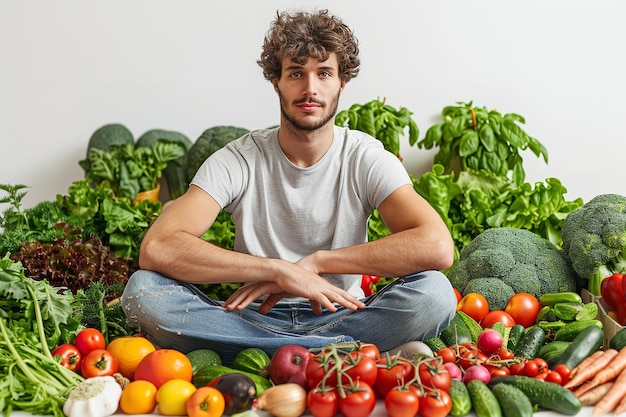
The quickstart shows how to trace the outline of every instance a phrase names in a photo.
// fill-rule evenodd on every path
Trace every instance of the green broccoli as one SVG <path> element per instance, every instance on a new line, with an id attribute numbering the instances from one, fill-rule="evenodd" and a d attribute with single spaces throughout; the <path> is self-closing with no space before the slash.
<path id="1" fill-rule="evenodd" d="M 568 214 L 563 223 L 562 230 L 562 246 L 574 270 L 582 279 L 586 280 L 588 290 L 595 295 L 600 295 L 600 284 L 603 279 L 613 274 L 626 272 L 626 196 L 614 194 L 601 194 L 593 198 L 578 209 Z"/>
<path id="2" fill-rule="evenodd" d="M 576 291 L 578 287 L 577 276 L 562 250 L 548 240 L 526 229 L 497 227 L 487 229 L 477 236 L 461 251 L 459 261 L 448 274 L 451 284 L 464 295 L 470 292 L 482 293 L 489 303 L 490 310 L 504 309 L 509 297 L 515 293 L 526 292 L 534 295 L 538 298 L 544 293 L 568 291 Z"/>

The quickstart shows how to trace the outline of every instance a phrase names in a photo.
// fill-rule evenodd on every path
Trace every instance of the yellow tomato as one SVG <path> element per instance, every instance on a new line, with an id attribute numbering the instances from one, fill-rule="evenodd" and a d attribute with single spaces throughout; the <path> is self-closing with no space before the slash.
<path id="1" fill-rule="evenodd" d="M 117 338 L 110 342 L 106 349 L 118 359 L 118 371 L 124 376 L 132 380 L 134 377 L 135 370 L 142 359 L 150 353 L 156 351 L 155 347 L 150 341 L 143 337 L 139 336 L 126 336 Z"/>
<path id="2" fill-rule="evenodd" d="M 149 414 L 154 412 L 156 405 L 157 388 L 151 382 L 142 380 L 130 382 L 123 390 L 120 399 L 119 407 L 126 414 Z"/>
<path id="3" fill-rule="evenodd" d="M 182 379 L 171 379 L 163 384 L 158 390 L 156 397 L 158 411 L 160 415 L 175 416 L 182 416 L 187 415 L 186 402 L 196 390 L 196 387 L 189 381 Z"/>

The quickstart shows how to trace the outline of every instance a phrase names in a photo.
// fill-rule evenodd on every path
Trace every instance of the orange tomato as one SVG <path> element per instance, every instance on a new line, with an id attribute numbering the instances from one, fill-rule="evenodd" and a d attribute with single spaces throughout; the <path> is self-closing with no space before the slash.
<path id="1" fill-rule="evenodd" d="M 196 390 L 196 388 L 191 382 L 180 379 L 171 379 L 164 383 L 158 390 L 156 396 L 158 414 L 170 416 L 183 416 L 187 415 L 186 402 Z"/>
<path id="2" fill-rule="evenodd" d="M 456 311 L 461 311 L 472 317 L 475 321 L 480 322 L 489 312 L 489 307 L 488 302 L 482 294 L 478 293 L 470 292 L 465 295 L 457 305 Z"/>
<path id="3" fill-rule="evenodd" d="M 188 382 L 192 381 L 192 364 L 185 354 L 176 350 L 170 349 L 158 349 L 148 354 L 140 361 L 135 370 L 134 376 L 135 380 L 146 380 L 152 382 L 158 389 L 165 383 L 170 380 L 175 379 L 184 380 Z"/>
<path id="4" fill-rule="evenodd" d="M 542 308 L 538 300 L 533 294 L 522 292 L 513 295 L 508 301 L 505 307 L 504 311 L 510 314 L 515 323 L 523 325 L 525 327 L 530 327 L 536 323 L 537 316 Z"/>
<path id="5" fill-rule="evenodd" d="M 137 336 L 125 336 L 123 337 L 119 337 L 110 342 L 106 349 L 108 351 L 112 353 L 118 360 L 118 371 L 124 376 L 132 380 L 134 377 L 135 370 L 143 358 L 150 353 L 156 351 L 155 347 L 150 341 L 143 337 Z"/>
<path id="6" fill-rule="evenodd" d="M 484 328 L 491 328 L 495 322 L 501 322 L 507 327 L 513 327 L 516 323 L 514 319 L 512 318 L 510 314 L 502 310 L 493 310 L 486 315 L 480 322 L 480 325 Z"/>
<path id="7" fill-rule="evenodd" d="M 459 290 L 455 288 L 453 288 L 453 290 L 455 294 L 457 302 L 457 304 L 461 301 L 463 297 Z"/>
<path id="8" fill-rule="evenodd" d="M 138 380 L 129 383 L 123 390 L 120 398 L 119 407 L 126 414 L 148 414 L 153 413 L 156 407 L 156 401 L 157 389 L 150 381 Z"/>
<path id="9" fill-rule="evenodd" d="M 186 403 L 186 409 L 188 417 L 221 417 L 225 409 L 225 399 L 223 394 L 216 388 L 208 386 L 204 386 L 195 390 Z"/>

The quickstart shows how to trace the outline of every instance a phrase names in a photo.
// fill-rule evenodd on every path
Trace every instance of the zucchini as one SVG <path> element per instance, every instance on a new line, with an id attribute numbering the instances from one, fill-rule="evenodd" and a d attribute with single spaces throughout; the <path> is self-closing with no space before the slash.
<path id="1" fill-rule="evenodd" d="M 234 369 L 248 372 L 256 374 L 266 378 L 269 377 L 269 371 L 270 357 L 266 352 L 259 348 L 253 347 L 240 350 L 235 357 L 232 365 Z"/>
<path id="2" fill-rule="evenodd" d="M 609 347 L 618 351 L 622 349 L 622 348 L 626 346 L 626 328 L 624 328 L 620 330 L 610 339 L 609 340 Z"/>
<path id="3" fill-rule="evenodd" d="M 582 296 L 575 292 L 560 292 L 558 293 L 550 293 L 542 294 L 539 299 L 539 303 L 543 306 L 553 306 L 558 303 L 569 302 L 582 302 Z"/>
<path id="4" fill-rule="evenodd" d="M 454 417 L 460 417 L 464 416 L 468 414 L 472 411 L 472 404 L 468 389 L 464 382 L 460 380 L 456 379 L 452 379 L 449 394 L 451 398 L 452 406 L 449 414 Z"/>
<path id="5" fill-rule="evenodd" d="M 576 415 L 581 411 L 582 405 L 579 398 L 571 391 L 558 384 L 520 375 L 511 375 L 507 376 L 496 376 L 491 379 L 489 386 L 492 387 L 499 383 L 504 383 L 513 385 L 524 393 L 528 398 L 532 404 L 544 409 L 567 415 Z"/>
<path id="6" fill-rule="evenodd" d="M 601 321 L 595 319 L 591 320 L 585 320 L 575 321 L 568 323 L 557 331 L 554 336 L 554 340 L 573 341 L 575 337 L 585 329 L 590 326 L 594 326 L 602 330 L 603 329 L 603 325 Z"/>
<path id="7" fill-rule="evenodd" d="M 467 387 L 474 411 L 477 417 L 502 417 L 502 411 L 497 399 L 489 387 L 482 380 L 474 379 L 467 382 Z"/>
<path id="8" fill-rule="evenodd" d="M 450 323 L 447 327 L 442 330 L 439 336 L 443 342 L 446 346 L 450 346 L 455 344 L 472 343 L 472 337 L 471 333 L 468 328 L 461 316 L 457 312 L 453 317 Z"/>
<path id="9" fill-rule="evenodd" d="M 507 341 L 507 347 L 510 351 L 514 352 L 515 351 L 525 332 L 525 328 L 522 324 L 517 324 L 510 328 L 508 343 Z"/>
<path id="10" fill-rule="evenodd" d="M 491 389 L 501 408 L 504 417 L 532 417 L 534 413 L 533 405 L 526 394 L 518 388 L 511 384 L 499 383 L 494 385 Z"/>
<path id="11" fill-rule="evenodd" d="M 231 373 L 237 373 L 246 375 L 255 383 L 257 396 L 260 396 L 264 391 L 272 386 L 272 382 L 268 379 L 256 374 L 231 368 L 223 365 L 211 365 L 200 369 L 192 376 L 192 384 L 198 388 L 206 385 L 219 376 L 225 375 Z"/>
<path id="12" fill-rule="evenodd" d="M 544 344 L 546 339 L 544 330 L 538 327 L 530 327 L 525 332 L 514 353 L 516 357 L 532 359 L 538 356 L 539 351 Z"/>
<path id="13" fill-rule="evenodd" d="M 604 331 L 597 327 L 592 325 L 583 329 L 572 341 L 562 354 L 552 365 L 564 364 L 571 370 L 587 357 L 602 347 L 604 339 Z"/>

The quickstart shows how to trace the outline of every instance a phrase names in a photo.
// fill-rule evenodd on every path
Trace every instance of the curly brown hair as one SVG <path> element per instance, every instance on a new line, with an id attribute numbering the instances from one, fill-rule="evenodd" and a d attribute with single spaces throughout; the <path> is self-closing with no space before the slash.
<path id="1" fill-rule="evenodd" d="M 262 67 L 264 76 L 268 80 L 279 79 L 281 75 L 281 65 L 284 58 L 290 58 L 295 62 L 303 66 L 311 57 L 321 61 L 326 61 L 331 53 L 336 53 L 339 65 L 339 71 L 341 79 L 347 82 L 358 74 L 360 64 L 358 42 L 351 29 L 338 18 L 330 15 L 328 10 L 320 10 L 316 13 L 298 12 L 292 15 L 286 12 L 278 13 L 266 35 L 261 56 L 257 63 Z"/>

